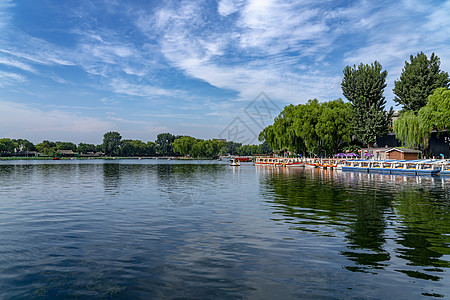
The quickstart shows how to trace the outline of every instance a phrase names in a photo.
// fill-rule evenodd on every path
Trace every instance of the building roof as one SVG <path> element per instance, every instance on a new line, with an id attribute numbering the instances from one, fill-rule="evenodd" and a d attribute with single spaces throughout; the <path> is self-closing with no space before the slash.
<path id="1" fill-rule="evenodd" d="M 385 152 L 397 151 L 403 153 L 422 153 L 422 151 L 413 149 L 403 148 L 392 148 L 389 150 Z"/>
<path id="2" fill-rule="evenodd" d="M 59 153 L 64 154 L 73 154 L 75 153 L 71 150 L 58 150 Z"/>
<path id="3" fill-rule="evenodd" d="M 389 150 L 395 149 L 392 147 L 379 147 L 377 148 L 363 148 L 360 150 L 365 151 L 372 151 L 387 152 Z"/>

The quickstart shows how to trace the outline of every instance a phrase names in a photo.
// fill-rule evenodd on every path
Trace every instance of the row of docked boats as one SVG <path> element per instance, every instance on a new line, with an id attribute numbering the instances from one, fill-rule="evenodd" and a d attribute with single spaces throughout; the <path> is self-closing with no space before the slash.
<path id="1" fill-rule="evenodd" d="M 255 165 L 263 165 L 285 167 L 298 167 L 317 168 L 335 170 L 351 171 L 370 172 L 375 172 L 391 174 L 434 175 L 450 175 L 450 160 L 369 160 L 365 159 L 361 160 L 355 159 L 330 159 L 308 158 L 304 159 L 298 158 L 285 158 L 259 157 L 255 159 Z"/>
<path id="2" fill-rule="evenodd" d="M 396 174 L 398 173 L 403 174 L 422 175 L 420 174 L 429 175 L 450 175 L 450 160 L 348 160 L 342 168 L 343 171 L 351 171 L 374 172 L 392 174 Z"/>

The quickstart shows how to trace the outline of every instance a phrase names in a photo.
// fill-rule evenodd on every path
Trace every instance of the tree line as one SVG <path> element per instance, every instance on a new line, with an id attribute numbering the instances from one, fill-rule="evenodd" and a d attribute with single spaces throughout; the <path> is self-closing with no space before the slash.
<path id="1" fill-rule="evenodd" d="M 213 158 L 222 155 L 239 155 L 268 154 L 273 150 L 265 143 L 258 145 L 244 145 L 235 142 L 211 139 L 207 140 L 198 139 L 188 136 L 175 135 L 168 133 L 164 133 L 158 134 L 157 139 L 153 141 L 144 142 L 140 140 L 125 139 L 117 132 L 112 131 L 104 134 L 102 144 L 97 145 L 85 143 L 80 143 L 77 145 L 71 142 L 54 142 L 46 140 L 36 145 L 25 139 L 16 139 L 4 138 L 0 139 L 0 154 L 7 155 L 18 152 L 23 154 L 32 151 L 36 151 L 45 155 L 54 156 L 60 151 L 67 150 L 84 154 L 95 152 L 100 152 L 110 156 L 120 156 L 124 157 L 139 156 L 186 156 L 194 158 Z"/>
<path id="2" fill-rule="evenodd" d="M 387 71 L 383 69 L 381 64 L 376 61 L 371 64 L 363 64 L 344 67 L 341 85 L 342 91 L 348 103 L 341 99 L 320 103 L 317 99 L 311 100 L 304 104 L 286 106 L 280 114 L 274 119 L 274 123 L 263 129 L 259 135 L 259 140 L 267 143 L 274 149 L 282 150 L 287 149 L 293 152 L 308 155 L 319 156 L 337 153 L 347 149 L 354 150 L 363 146 L 372 147 L 378 138 L 392 130 L 403 144 L 410 147 L 420 148 L 426 151 L 432 129 L 438 131 L 450 130 L 450 108 L 449 73 L 440 70 L 440 59 L 433 53 L 429 59 L 424 53 L 420 51 L 416 56 L 410 55 L 410 62 L 406 61 L 399 80 L 395 80 L 393 91 L 395 95 L 394 101 L 403 107 L 397 119 L 392 123 L 393 108 L 386 109 L 386 101 L 383 94 L 386 86 Z"/>

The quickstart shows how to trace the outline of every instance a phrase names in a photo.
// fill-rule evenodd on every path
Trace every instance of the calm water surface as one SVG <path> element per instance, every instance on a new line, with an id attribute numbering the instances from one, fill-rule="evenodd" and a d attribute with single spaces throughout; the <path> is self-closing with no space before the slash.
<path id="1" fill-rule="evenodd" d="M 244 164 L 239 169 L 220 162 L 143 160 L 91 161 L 0 161 L 0 299 L 60 298 L 235 299 L 349 298 L 388 299 L 449 298 L 450 292 L 450 177 L 415 177 L 301 169 L 274 168 Z"/>

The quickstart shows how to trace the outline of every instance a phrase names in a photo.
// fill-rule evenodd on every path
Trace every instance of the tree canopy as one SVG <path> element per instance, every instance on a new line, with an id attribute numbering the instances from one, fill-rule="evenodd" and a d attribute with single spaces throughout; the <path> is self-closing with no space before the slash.
<path id="1" fill-rule="evenodd" d="M 346 66 L 343 72 L 344 76 L 341 85 L 344 96 L 349 100 L 352 105 L 351 115 L 351 122 L 354 132 L 359 139 L 370 147 L 375 142 L 377 137 L 381 136 L 387 133 L 393 112 L 393 108 L 388 112 L 385 111 L 385 107 L 386 101 L 383 93 L 386 86 L 386 81 L 387 71 L 383 71 L 380 63 L 376 61 L 371 64 L 361 64 L 357 67 Z"/>
<path id="2" fill-rule="evenodd" d="M 117 155 L 120 145 L 122 137 L 121 136 L 118 132 L 113 132 L 111 131 L 104 134 L 104 137 L 102 146 L 104 153 L 111 156 L 112 155 Z"/>
<path id="3" fill-rule="evenodd" d="M 450 91 L 445 88 L 438 88 L 429 97 L 426 105 L 419 110 L 417 114 L 414 111 L 410 110 L 403 112 L 399 118 L 394 123 L 394 131 L 398 139 L 410 147 L 417 147 L 422 145 L 425 150 L 428 146 L 430 135 L 432 130 L 440 131 L 443 130 L 450 130 Z"/>
<path id="4" fill-rule="evenodd" d="M 339 99 L 332 101 L 320 103 L 316 99 L 310 100 L 305 104 L 293 105 L 286 106 L 283 110 L 274 120 L 274 124 L 268 126 L 261 131 L 258 139 L 265 142 L 274 149 L 281 150 L 289 149 L 292 152 L 302 154 L 305 156 L 307 152 L 317 155 L 336 153 L 346 145 L 351 142 L 351 127 L 349 123 L 351 105 Z"/>
<path id="5" fill-rule="evenodd" d="M 429 60 L 423 52 L 419 52 L 416 56 L 410 55 L 410 62 L 406 61 L 399 80 L 395 82 L 395 86 L 393 91 L 396 96 L 394 101 L 402 105 L 404 109 L 411 110 L 417 112 L 420 108 L 425 106 L 428 100 L 428 96 L 432 94 L 435 89 L 440 87 L 449 88 L 449 77 L 448 73 L 440 70 L 440 59 L 433 52 Z"/>

